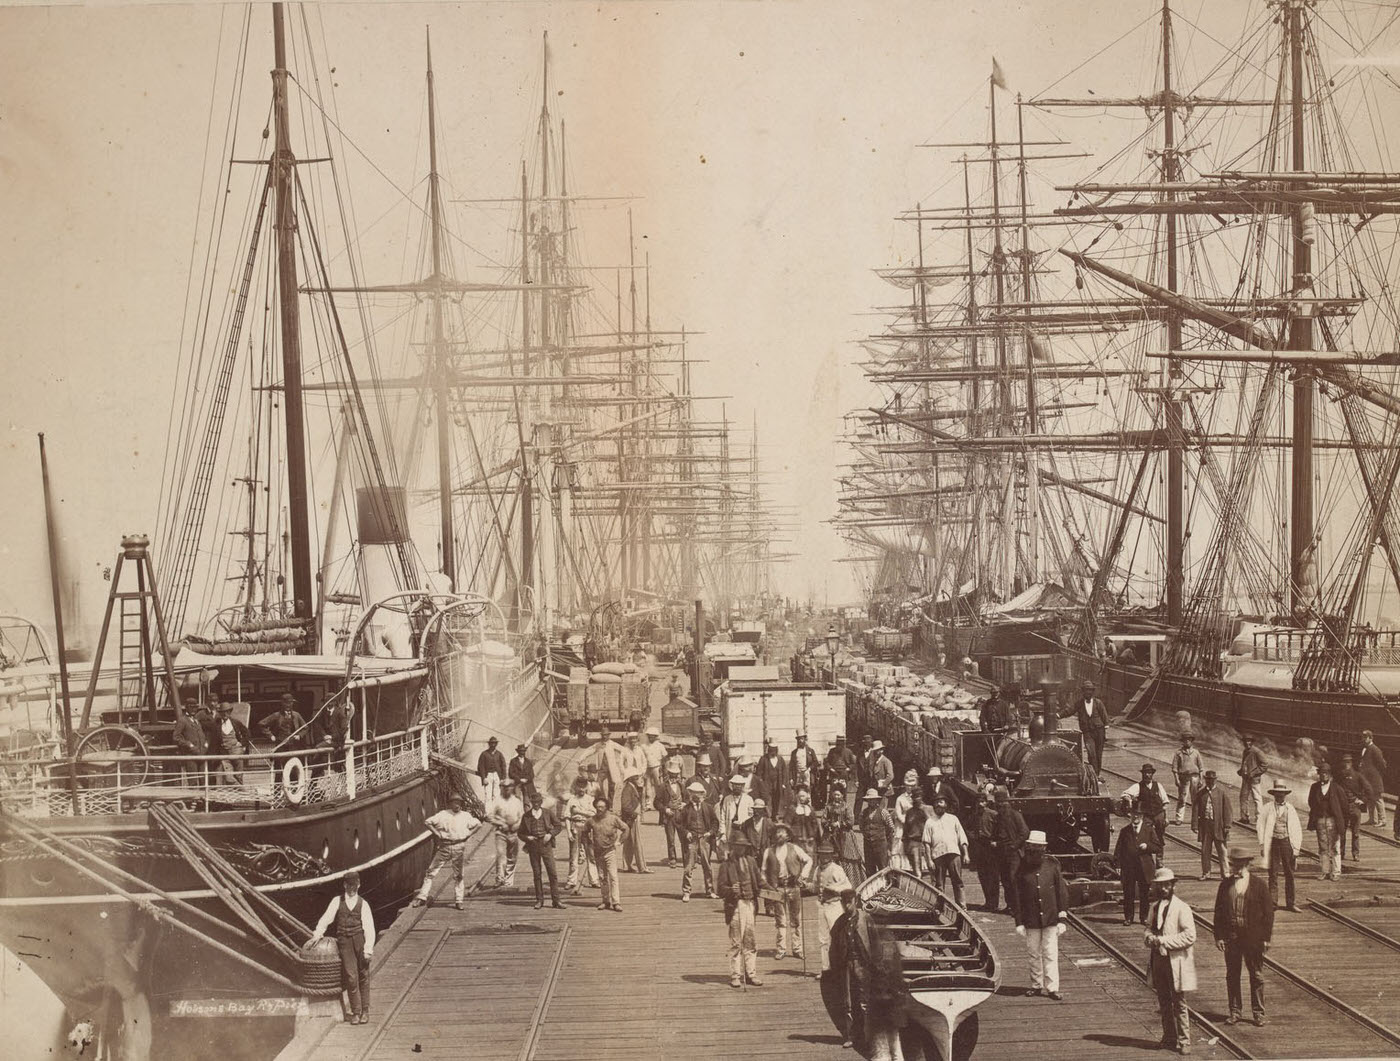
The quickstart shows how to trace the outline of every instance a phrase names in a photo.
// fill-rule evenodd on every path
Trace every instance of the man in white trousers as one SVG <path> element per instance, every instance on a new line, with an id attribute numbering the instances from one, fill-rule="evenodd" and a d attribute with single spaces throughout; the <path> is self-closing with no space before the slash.
<path id="1" fill-rule="evenodd" d="M 1047 838 L 1042 830 L 1032 830 L 1027 840 L 1019 874 L 1014 915 L 1017 934 L 1026 939 L 1031 975 L 1031 987 L 1026 997 L 1044 995 L 1059 1002 L 1058 938 L 1068 929 L 1069 893 L 1057 860 L 1046 854 Z"/>

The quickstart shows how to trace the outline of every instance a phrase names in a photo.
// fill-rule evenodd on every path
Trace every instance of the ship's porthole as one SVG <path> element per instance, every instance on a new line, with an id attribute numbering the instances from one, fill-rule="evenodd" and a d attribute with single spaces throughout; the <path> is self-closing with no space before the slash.
<path id="1" fill-rule="evenodd" d="M 328 861 L 330 857 L 330 848 L 328 839 L 323 839 L 323 846 L 321 855 L 322 861 Z"/>
<path id="2" fill-rule="evenodd" d="M 355 852 L 358 852 L 360 848 L 360 836 L 358 830 L 355 830 L 353 834 L 352 847 Z"/>

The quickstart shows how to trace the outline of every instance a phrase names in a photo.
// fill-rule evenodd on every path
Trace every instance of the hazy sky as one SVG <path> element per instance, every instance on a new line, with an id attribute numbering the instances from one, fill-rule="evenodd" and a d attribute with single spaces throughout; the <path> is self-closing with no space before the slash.
<path id="1" fill-rule="evenodd" d="M 566 116 L 572 194 L 632 195 L 638 241 L 652 256 L 654 323 L 704 333 L 692 346 L 698 392 L 726 395 L 730 418 L 746 425 L 756 411 L 773 500 L 798 507 L 800 559 L 781 573 L 781 587 L 794 595 L 855 599 L 840 543 L 822 522 L 834 515 L 838 417 L 861 396 L 855 341 L 878 326 L 869 309 L 900 300 L 871 270 L 911 260 L 914 234 L 893 215 L 919 201 L 934 204 L 953 173 L 945 155 L 915 146 L 922 141 L 980 139 L 986 128 L 985 80 L 995 54 L 1015 90 L 1035 95 L 1127 33 L 1127 45 L 1060 84 L 1059 91 L 1139 92 L 1151 84 L 1156 3 L 1139 0 L 1040 2 L 813 2 L 326 4 L 307 13 L 315 35 L 324 32 L 343 127 L 384 176 L 350 158 L 360 219 L 375 218 L 424 172 L 422 40 L 431 24 L 448 176 L 454 197 L 511 196 L 538 108 L 541 33 L 550 32 L 556 111 Z M 47 611 L 35 432 L 46 431 L 76 568 L 93 573 L 111 561 L 121 532 L 154 529 L 156 496 L 205 163 L 212 77 L 231 58 L 244 8 L 173 5 L 6 8 L 0 11 L 0 335 L 6 368 L 0 403 L 6 446 L 0 457 L 0 608 Z M 1185 0 L 1177 33 L 1208 48 L 1262 16 L 1259 0 Z M 612 232 L 590 248 L 605 265 L 621 261 L 626 206 L 616 203 L 587 219 Z M 270 6 L 254 8 L 251 71 L 271 68 Z M 468 245 L 478 216 L 459 207 L 452 226 Z M 84 605 L 93 621 L 104 587 L 95 582 Z M 263 120 L 261 111 L 242 115 L 252 129 Z"/>

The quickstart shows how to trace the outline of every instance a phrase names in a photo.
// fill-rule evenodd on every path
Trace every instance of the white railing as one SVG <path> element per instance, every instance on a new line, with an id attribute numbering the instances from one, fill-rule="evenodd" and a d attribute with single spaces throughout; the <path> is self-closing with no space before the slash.
<path id="1" fill-rule="evenodd" d="M 190 811 L 267 809 L 336 802 L 426 771 L 429 764 L 428 725 L 419 725 L 408 730 L 346 744 L 345 749 L 321 748 L 217 757 L 161 755 L 114 760 L 100 765 L 82 759 L 0 764 L 0 808 L 25 817 L 63 817 L 143 812 L 152 802 L 173 802 Z M 228 763 L 233 770 L 221 772 L 219 763 Z"/>

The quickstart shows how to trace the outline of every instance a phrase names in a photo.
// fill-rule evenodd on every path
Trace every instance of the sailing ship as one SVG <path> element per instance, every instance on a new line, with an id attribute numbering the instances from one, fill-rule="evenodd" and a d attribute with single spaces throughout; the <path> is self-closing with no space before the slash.
<path id="1" fill-rule="evenodd" d="M 339 992 L 325 961 L 298 948 L 341 872 L 359 870 L 363 894 L 381 917 L 403 904 L 421 879 L 430 850 L 423 823 L 450 790 L 479 801 L 486 793 L 469 769 L 490 737 L 507 747 L 552 739 L 553 659 L 601 616 L 628 618 L 628 652 L 642 620 L 705 594 L 723 601 L 766 589 L 781 519 L 763 501 L 755 429 L 747 458 L 733 453 L 730 418 L 698 416 L 685 330 L 652 329 L 649 264 L 635 259 L 606 272 L 576 263 L 577 214 L 593 201 L 568 193 L 563 123 L 552 113 L 548 37 L 534 164 L 521 163 L 519 193 L 502 200 L 509 251 L 462 279 L 439 159 L 438 112 L 430 45 L 427 54 L 427 195 L 411 205 L 423 221 L 425 274 L 403 284 L 366 278 L 353 234 L 334 246 L 314 222 L 347 213 L 338 177 L 311 180 L 308 168 L 337 165 L 352 145 L 328 113 L 312 51 L 280 3 L 272 5 L 274 67 L 269 125 L 253 150 L 231 133 L 216 187 L 255 175 L 241 219 L 220 195 L 210 258 L 230 276 L 200 284 L 193 351 L 181 361 L 158 533 L 123 537 L 97 648 L 89 665 L 63 665 L 62 608 L 56 606 L 59 646 L 50 650 L 35 624 L 7 623 L 0 681 L 26 739 L 13 742 L 0 785 L 0 941 L 40 975 L 74 1016 L 94 1018 L 105 1054 L 135 1059 L 208 1050 L 207 1036 L 184 1018 L 209 1011 L 255 1017 L 243 1031 L 253 1053 L 288 1031 L 301 1000 Z M 220 700 L 256 745 L 191 755 L 175 747 L 171 728 Z M 256 738 L 288 696 L 302 723 Z M 613 275 L 617 289 L 603 300 L 591 275 Z M 257 54 L 249 20 L 239 55 Z M 294 115 L 309 115 L 297 154 Z M 267 998 L 285 1004 L 269 1022 Z M 293 77 L 289 54 L 307 66 Z"/>
<path id="2" fill-rule="evenodd" d="M 1063 226 L 1018 264 L 1055 294 L 990 305 L 1047 351 L 1009 359 L 1002 388 L 1059 359 L 1064 339 L 1043 339 L 1058 324 L 1097 330 L 1085 358 L 1104 373 L 1102 391 L 1053 430 L 1032 431 L 1027 410 L 997 444 L 1042 468 L 1089 457 L 1096 463 L 1070 491 L 1102 495 L 1101 508 L 1077 540 L 1078 578 L 1060 582 L 1071 598 L 1058 639 L 1070 672 L 1104 679 L 1135 712 L 1156 710 L 1172 728 L 1186 711 L 1196 725 L 1252 734 L 1290 753 L 1299 737 L 1330 747 L 1355 745 L 1368 728 L 1387 752 L 1400 749 L 1394 702 L 1400 683 L 1387 600 L 1400 578 L 1394 555 L 1397 398 L 1394 296 L 1385 273 L 1399 194 L 1379 129 L 1348 117 L 1371 106 L 1378 73 L 1364 37 L 1351 41 L 1320 0 L 1283 0 L 1263 6 L 1244 38 L 1229 49 L 1191 32 L 1193 54 L 1184 52 L 1178 28 L 1183 16 L 1166 0 L 1151 23 L 1156 57 L 1150 84 L 1138 94 L 1044 95 L 1018 101 L 1044 127 L 1066 115 L 1145 114 L 1148 121 L 1086 176 L 1048 181 L 1064 204 L 1026 216 L 1031 227 Z M 986 496 L 968 487 L 969 431 L 932 422 L 939 412 L 964 423 L 978 402 L 909 402 L 918 375 L 904 373 L 905 410 L 880 409 L 880 421 L 907 420 L 893 444 L 866 434 L 859 442 L 878 451 L 877 469 L 901 483 L 921 477 L 938 510 L 896 511 L 893 520 L 946 556 L 948 536 L 930 530 Z M 970 252 L 959 267 L 917 265 L 899 272 L 915 293 L 909 317 L 922 313 L 923 290 L 938 281 L 961 283 L 965 311 L 989 270 Z M 987 585 L 964 563 L 954 578 L 907 578 L 930 604 L 946 610 Z M 874 482 L 866 466 L 852 521 L 870 518 Z M 1022 472 L 996 479 L 1009 497 L 1043 477 Z M 1126 667 L 1104 651 L 1105 641 L 1145 648 Z M 966 229 L 983 221 L 968 205 Z"/>

